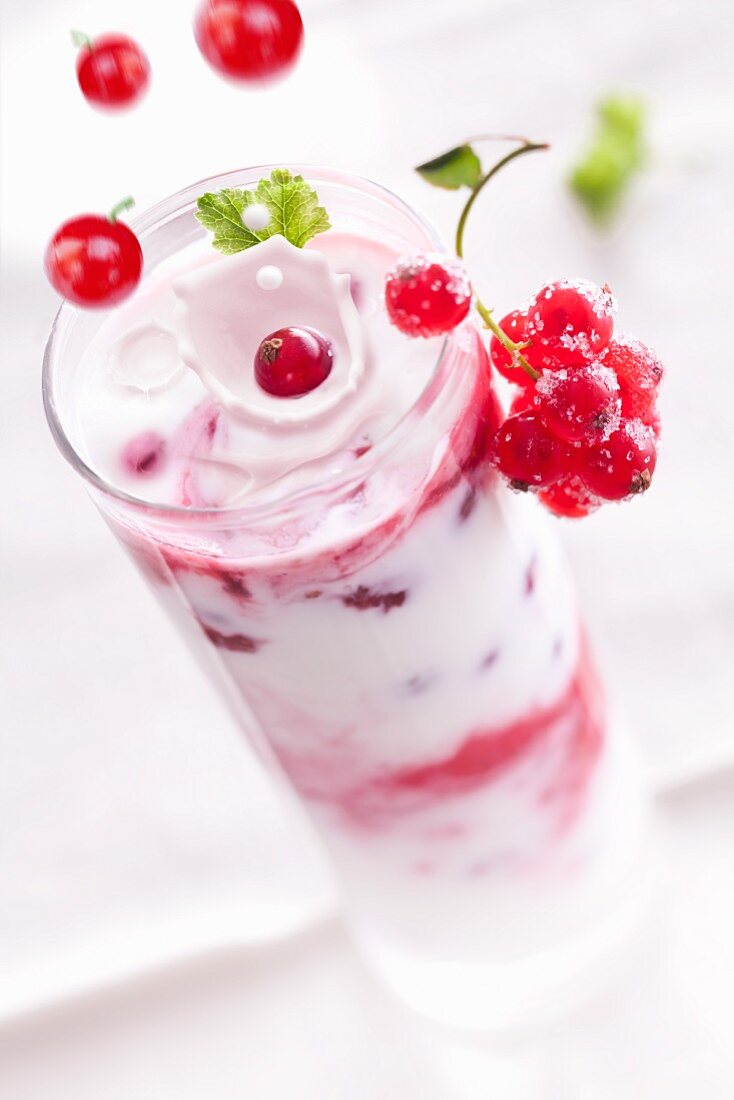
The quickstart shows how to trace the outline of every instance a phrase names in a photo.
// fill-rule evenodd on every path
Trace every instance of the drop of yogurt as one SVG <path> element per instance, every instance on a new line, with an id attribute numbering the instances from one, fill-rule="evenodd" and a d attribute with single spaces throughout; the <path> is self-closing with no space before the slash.
<path id="1" fill-rule="evenodd" d="M 258 270 L 255 277 L 257 284 L 261 289 L 268 290 L 273 290 L 277 289 L 282 285 L 284 276 L 282 270 L 276 266 L 272 265 L 265 265 Z"/>
<path id="2" fill-rule="evenodd" d="M 245 208 L 242 214 L 242 221 L 246 228 L 255 233 L 261 231 L 267 227 L 271 220 L 271 215 L 267 207 L 262 204 L 255 203 Z"/>

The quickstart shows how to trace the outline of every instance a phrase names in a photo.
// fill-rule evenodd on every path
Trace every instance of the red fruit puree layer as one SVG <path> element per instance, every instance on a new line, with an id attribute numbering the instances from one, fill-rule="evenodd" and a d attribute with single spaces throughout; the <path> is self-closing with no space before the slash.
<path id="1" fill-rule="evenodd" d="M 350 788 L 342 771 L 334 775 L 327 756 L 310 757 L 306 751 L 295 756 L 275 747 L 282 766 L 299 793 L 309 801 L 337 806 L 346 819 L 360 827 L 383 829 L 432 804 L 488 787 L 530 759 L 539 760 L 545 752 L 553 756 L 552 768 L 538 768 L 538 774 L 544 778 L 535 795 L 556 834 L 573 824 L 583 807 L 588 786 L 604 743 L 603 709 L 599 682 L 585 640 L 576 670 L 562 696 L 550 706 L 535 708 L 507 726 L 472 730 L 449 755 L 418 766 L 383 772 Z"/>

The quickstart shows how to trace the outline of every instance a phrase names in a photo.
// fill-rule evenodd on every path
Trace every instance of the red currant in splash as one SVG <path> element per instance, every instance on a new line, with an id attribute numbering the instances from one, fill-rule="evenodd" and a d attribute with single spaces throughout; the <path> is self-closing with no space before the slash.
<path id="1" fill-rule="evenodd" d="M 323 383 L 330 374 L 333 364 L 333 349 L 331 344 L 322 334 L 311 328 L 299 326 L 291 326 L 272 333 L 261 342 L 255 357 L 254 367 L 256 380 L 262 389 L 274 396 L 281 397 L 300 397 L 310 392 Z"/>

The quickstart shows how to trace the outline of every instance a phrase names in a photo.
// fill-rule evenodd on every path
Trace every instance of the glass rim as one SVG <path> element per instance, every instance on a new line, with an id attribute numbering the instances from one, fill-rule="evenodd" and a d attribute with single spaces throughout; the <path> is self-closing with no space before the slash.
<path id="1" fill-rule="evenodd" d="M 443 340 L 430 376 L 418 397 L 380 441 L 359 459 L 359 469 L 326 475 L 273 500 L 245 502 L 223 507 L 190 507 L 147 500 L 125 491 L 98 473 L 82 458 L 66 432 L 57 408 L 54 386 L 57 365 L 56 346 L 63 332 L 72 327 L 81 311 L 65 300 L 56 313 L 44 350 L 42 377 L 42 394 L 45 416 L 53 438 L 62 455 L 93 489 L 122 504 L 161 518 L 229 519 L 237 515 L 256 516 L 284 510 L 308 496 L 328 490 L 348 489 L 351 484 L 361 482 L 398 445 L 410 424 L 432 405 L 445 380 L 448 348 L 454 334 L 450 332 Z M 426 235 L 435 251 L 446 252 L 445 243 L 430 222 L 390 189 L 366 177 L 321 165 L 280 163 L 251 166 L 204 178 L 193 183 L 129 218 L 128 223 L 142 242 L 171 217 L 193 207 L 197 198 L 203 191 L 235 185 L 247 186 L 277 168 L 285 168 L 295 174 L 369 191 L 401 209 Z M 252 176 L 251 180 L 244 181 L 243 176 Z"/>

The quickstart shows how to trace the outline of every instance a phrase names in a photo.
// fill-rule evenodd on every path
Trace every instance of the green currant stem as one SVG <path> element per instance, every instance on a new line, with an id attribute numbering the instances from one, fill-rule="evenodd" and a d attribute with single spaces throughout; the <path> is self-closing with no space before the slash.
<path id="1" fill-rule="evenodd" d="M 121 213 L 135 205 L 135 201 L 131 196 L 127 196 L 115 205 L 110 212 L 108 216 L 108 220 L 113 223 L 117 221 Z"/>
<path id="2" fill-rule="evenodd" d="M 73 44 L 77 49 L 86 48 L 91 52 L 93 49 L 93 43 L 91 38 L 84 33 L 76 30 L 70 31 Z"/>
<path id="3" fill-rule="evenodd" d="M 455 244 L 457 256 L 463 260 L 464 232 L 469 215 L 478 196 L 489 181 L 504 167 L 514 159 L 528 152 L 548 149 L 547 143 L 532 143 L 525 139 L 517 139 L 524 143 L 511 151 L 491 168 L 474 187 L 461 213 L 456 231 Z M 494 334 L 512 357 L 512 361 L 520 367 L 535 381 L 541 374 L 532 367 L 521 353 L 522 349 L 527 348 L 529 344 L 518 344 L 511 340 L 493 319 L 491 312 L 477 296 L 475 306 L 486 327 Z"/>

